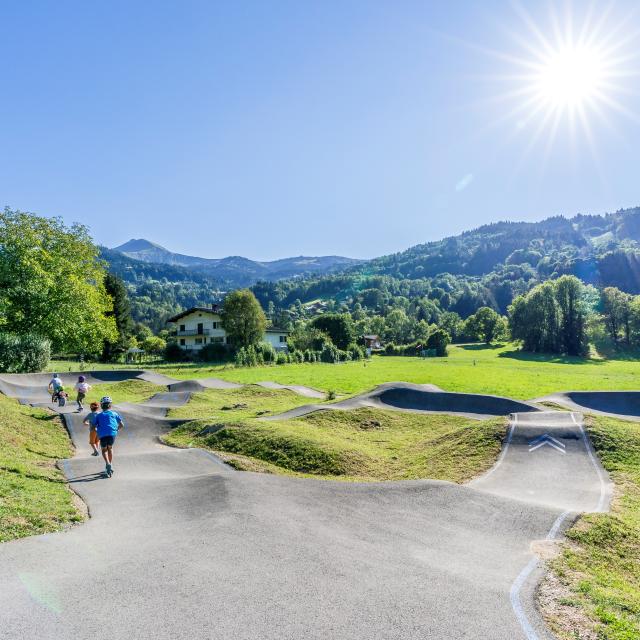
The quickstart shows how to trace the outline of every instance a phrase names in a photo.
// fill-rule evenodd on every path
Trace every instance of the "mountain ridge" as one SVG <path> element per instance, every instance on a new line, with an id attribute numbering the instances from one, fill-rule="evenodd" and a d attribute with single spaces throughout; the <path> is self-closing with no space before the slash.
<path id="1" fill-rule="evenodd" d="M 278 259 L 270 261 L 257 261 L 241 256 L 229 256 L 222 258 L 206 258 L 173 252 L 158 244 L 143 238 L 130 240 L 116 247 L 107 250 L 110 254 L 117 253 L 130 259 L 149 264 L 164 265 L 190 269 L 202 276 L 207 276 L 234 286 L 247 286 L 261 279 L 279 280 L 285 278 L 298 277 L 308 274 L 328 274 L 344 268 L 361 264 L 361 260 L 336 255 L 324 256 L 298 256 Z"/>

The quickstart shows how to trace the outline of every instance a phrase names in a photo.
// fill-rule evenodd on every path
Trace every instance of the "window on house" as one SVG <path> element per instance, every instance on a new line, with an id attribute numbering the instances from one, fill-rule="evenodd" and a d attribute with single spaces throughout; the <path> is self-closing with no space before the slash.
<path id="1" fill-rule="evenodd" d="M 224 337 L 220 336 L 216 337 L 212 337 L 210 340 L 211 343 L 215 343 L 220 344 L 224 343 Z"/>
<path id="2" fill-rule="evenodd" d="M 185 331 L 186 329 L 186 325 L 181 323 L 179 331 L 180 330 L 181 331 Z"/>
<path id="3" fill-rule="evenodd" d="M 218 329 L 219 327 L 219 323 L 215 321 L 212 324 L 212 328 L 214 329 Z"/>
<path id="4" fill-rule="evenodd" d="M 201 338 L 196 338 L 194 343 L 200 345 L 203 344 L 203 339 Z"/>
<path id="5" fill-rule="evenodd" d="M 185 339 L 180 339 L 180 346 L 185 346 Z"/>
<path id="6" fill-rule="evenodd" d="M 286 342 L 286 336 L 281 335 L 280 337 L 279 335 L 279 342 L 282 343 Z"/>

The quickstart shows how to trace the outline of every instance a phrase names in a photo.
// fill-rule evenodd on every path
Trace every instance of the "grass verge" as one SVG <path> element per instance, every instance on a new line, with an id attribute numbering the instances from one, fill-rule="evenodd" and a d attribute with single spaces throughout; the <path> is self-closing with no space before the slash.
<path id="1" fill-rule="evenodd" d="M 574 640 L 637 640 L 640 636 L 640 423 L 599 416 L 587 418 L 586 425 L 594 447 L 615 483 L 616 490 L 610 513 L 585 515 L 567 533 L 568 540 L 559 556 L 550 563 L 551 575 L 542 589 L 543 593 L 550 579 L 555 585 L 556 599 L 546 613 L 550 624 L 559 637 Z"/>
<path id="2" fill-rule="evenodd" d="M 285 421 L 235 420 L 224 422 L 208 419 L 199 419 L 177 428 L 165 437 L 170 444 L 187 447 L 196 446 L 213 450 L 239 469 L 355 481 L 375 481 L 429 478 L 463 482 L 488 469 L 497 458 L 506 429 L 506 420 L 502 418 L 481 422 L 455 416 L 439 415 L 423 415 L 365 408 L 351 411 L 321 411 L 298 419 Z"/>
<path id="3" fill-rule="evenodd" d="M 137 403 L 145 401 L 157 393 L 166 391 L 166 387 L 153 384 L 146 381 L 134 379 L 110 383 L 104 383 L 93 385 L 86 397 L 84 405 L 88 405 L 91 401 L 99 402 L 100 398 L 104 396 L 110 396 L 114 403 L 125 402 Z M 76 394 L 72 389 L 69 393 L 71 403 L 75 401 Z"/>
<path id="4" fill-rule="evenodd" d="M 81 521 L 83 516 L 76 506 L 74 495 L 66 484 L 63 474 L 55 465 L 57 459 L 67 458 L 72 455 L 72 447 L 66 431 L 59 417 L 43 410 L 19 405 L 16 401 L 0 395 L 0 542 L 22 537 L 58 530 L 71 523 Z"/>

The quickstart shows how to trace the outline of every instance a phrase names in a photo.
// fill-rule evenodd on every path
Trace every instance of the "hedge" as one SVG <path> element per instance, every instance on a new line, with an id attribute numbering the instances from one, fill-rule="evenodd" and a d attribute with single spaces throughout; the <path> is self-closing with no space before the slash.
<path id="1" fill-rule="evenodd" d="M 20 335 L 8 333 L 0 333 L 0 371 L 8 373 L 29 373 L 42 371 L 50 361 L 51 355 L 51 344 L 49 340 L 33 334 Z"/>

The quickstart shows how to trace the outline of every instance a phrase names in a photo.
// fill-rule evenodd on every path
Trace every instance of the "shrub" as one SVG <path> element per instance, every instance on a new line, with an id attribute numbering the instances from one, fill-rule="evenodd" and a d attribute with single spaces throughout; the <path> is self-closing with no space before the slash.
<path id="1" fill-rule="evenodd" d="M 447 356 L 447 347 L 451 340 L 449 335 L 444 329 L 438 329 L 430 335 L 426 345 L 428 349 L 434 349 L 437 356 Z"/>
<path id="2" fill-rule="evenodd" d="M 302 351 L 294 350 L 296 351 L 291 352 L 291 361 L 296 363 L 300 363 L 304 362 L 304 355 Z"/>
<path id="3" fill-rule="evenodd" d="M 262 353 L 260 353 L 260 357 L 258 357 L 258 353 L 254 347 L 251 345 L 247 347 L 240 347 L 237 351 L 235 357 L 235 362 L 237 366 L 244 366 L 253 367 L 263 362 L 262 357 Z"/>
<path id="4" fill-rule="evenodd" d="M 402 353 L 402 347 L 395 345 L 392 341 L 385 346 L 384 354 L 390 356 L 401 355 Z"/>
<path id="5" fill-rule="evenodd" d="M 275 363 L 276 359 L 276 351 L 274 347 L 269 343 L 264 342 L 257 346 L 258 352 L 261 356 L 264 363 Z"/>
<path id="6" fill-rule="evenodd" d="M 6 333 L 0 333 L 0 370 L 9 373 L 25 373 L 38 372 L 45 368 L 51 358 L 51 344 L 49 340 L 32 334 L 19 335 Z"/>
<path id="7" fill-rule="evenodd" d="M 184 361 L 188 359 L 187 355 L 186 350 L 182 349 L 176 342 L 171 342 L 167 344 L 164 353 L 164 357 L 166 361 L 171 362 L 179 362 Z"/>
<path id="8" fill-rule="evenodd" d="M 364 348 L 359 345 L 353 343 L 349 345 L 347 350 L 350 355 L 350 360 L 361 360 L 365 358 L 365 352 Z"/>
<path id="9" fill-rule="evenodd" d="M 286 364 L 287 362 L 287 354 L 283 351 L 278 351 L 276 357 L 276 364 L 280 365 L 282 364 Z"/>
<path id="10" fill-rule="evenodd" d="M 204 362 L 220 362 L 229 360 L 231 354 L 228 348 L 224 344 L 218 343 L 211 343 L 204 346 L 198 353 L 198 358 Z"/>
<path id="11" fill-rule="evenodd" d="M 323 348 L 320 354 L 320 361 L 327 363 L 336 363 L 340 361 L 340 351 L 334 344 L 326 343 Z"/>

